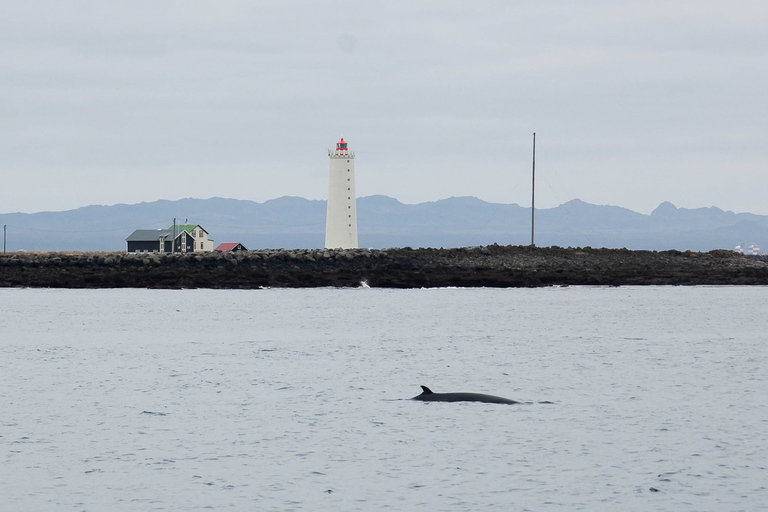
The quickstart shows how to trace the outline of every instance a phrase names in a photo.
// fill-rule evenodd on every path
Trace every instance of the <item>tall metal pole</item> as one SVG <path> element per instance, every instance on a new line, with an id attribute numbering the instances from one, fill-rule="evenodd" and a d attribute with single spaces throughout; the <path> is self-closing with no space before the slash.
<path id="1" fill-rule="evenodd" d="M 535 165 L 536 143 L 536 135 L 534 131 L 533 136 L 533 152 L 532 175 L 532 199 L 531 232 L 531 246 L 535 248 L 534 235 L 534 229 L 535 207 Z"/>
<path id="2" fill-rule="evenodd" d="M 3 228 L 3 254 L 6 254 L 6 235 L 7 225 L 4 225 Z"/>

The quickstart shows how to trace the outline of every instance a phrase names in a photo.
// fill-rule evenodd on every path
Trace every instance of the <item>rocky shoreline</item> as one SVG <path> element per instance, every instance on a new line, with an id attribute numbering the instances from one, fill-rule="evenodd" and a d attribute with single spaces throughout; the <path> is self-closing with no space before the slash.
<path id="1" fill-rule="evenodd" d="M 694 252 L 666 251 L 632 251 L 624 249 L 609 249 L 508 246 L 491 245 L 478 247 L 443 249 L 268 250 L 220 253 L 155 254 L 141 253 L 11 253 L 0 256 L 0 287 L 101 288 L 143 288 L 176 289 L 184 288 L 251 289 L 266 287 L 357 287 L 362 286 L 398 288 L 443 287 L 531 287 L 572 285 L 768 285 L 768 258 L 743 255 L 729 251 Z"/>

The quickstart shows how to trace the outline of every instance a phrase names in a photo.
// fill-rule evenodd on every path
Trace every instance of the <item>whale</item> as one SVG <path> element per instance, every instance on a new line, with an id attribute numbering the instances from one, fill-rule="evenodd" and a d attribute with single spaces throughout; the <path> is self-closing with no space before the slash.
<path id="1" fill-rule="evenodd" d="M 478 402 L 500 404 L 517 404 L 520 402 L 497 396 L 485 394 L 460 392 L 458 393 L 435 393 L 426 386 L 421 386 L 423 391 L 420 395 L 413 397 L 412 400 L 428 402 Z"/>

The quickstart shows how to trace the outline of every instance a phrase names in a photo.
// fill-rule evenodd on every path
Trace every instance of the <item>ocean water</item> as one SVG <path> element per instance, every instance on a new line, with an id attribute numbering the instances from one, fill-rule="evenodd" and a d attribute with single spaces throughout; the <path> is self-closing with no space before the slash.
<path id="1" fill-rule="evenodd" d="M 117 511 L 128 510 L 581 510 L 768 511 L 768 287 L 572 287 L 532 289 L 428 289 L 422 290 L 336 289 L 227 291 L 211 290 L 66 290 L 0 289 L 0 500 L 4 511 L 57 510 Z M 524 402 L 517 405 L 415 402 L 421 383 L 436 392 L 465 391 L 496 394 Z"/>

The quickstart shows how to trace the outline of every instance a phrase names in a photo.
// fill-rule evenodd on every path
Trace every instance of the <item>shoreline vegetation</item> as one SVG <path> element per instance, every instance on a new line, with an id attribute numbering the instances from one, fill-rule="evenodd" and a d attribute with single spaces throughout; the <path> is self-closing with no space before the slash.
<path id="1" fill-rule="evenodd" d="M 172 254 L 109 252 L 50 252 L 38 253 L 16 252 L 0 255 L 0 287 L 91 288 L 137 288 L 170 289 L 195 288 L 228 289 L 343 287 L 421 288 L 428 287 L 530 287 L 584 285 L 620 286 L 625 285 L 768 285 L 768 256 L 749 256 L 726 250 L 699 252 L 670 250 L 661 252 L 619 249 L 501 246 L 495 244 L 488 246 L 442 249 L 423 248 L 363 249 L 310 249 Z"/>

